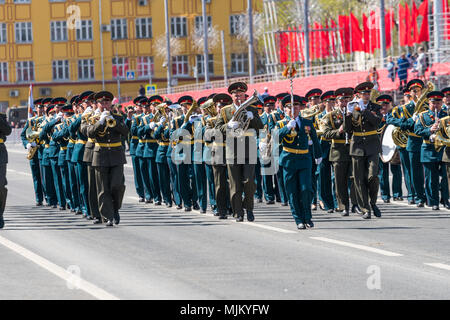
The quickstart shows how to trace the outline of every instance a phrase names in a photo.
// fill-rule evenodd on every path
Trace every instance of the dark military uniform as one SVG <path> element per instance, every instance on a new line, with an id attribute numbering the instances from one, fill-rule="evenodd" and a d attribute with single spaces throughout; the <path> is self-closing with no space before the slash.
<path id="1" fill-rule="evenodd" d="M 8 191 L 6 187 L 7 183 L 6 175 L 8 159 L 8 155 L 7 150 L 5 146 L 6 136 L 10 135 L 12 130 L 6 119 L 6 114 L 0 114 L 0 229 L 4 227 L 4 222 L 3 215 L 5 208 L 7 196 L 7 191 Z"/>

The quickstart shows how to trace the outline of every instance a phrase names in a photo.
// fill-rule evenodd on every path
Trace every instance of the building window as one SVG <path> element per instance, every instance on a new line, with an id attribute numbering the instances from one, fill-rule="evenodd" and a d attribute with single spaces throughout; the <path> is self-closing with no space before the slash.
<path id="1" fill-rule="evenodd" d="M 248 54 L 243 53 L 245 54 L 231 54 L 231 72 L 236 74 L 243 73 L 248 73 Z"/>
<path id="2" fill-rule="evenodd" d="M 187 35 L 187 26 L 186 17 L 172 17 L 171 20 L 171 33 L 172 37 L 186 37 Z"/>
<path id="3" fill-rule="evenodd" d="M 7 36 L 6 23 L 0 23 L 0 44 L 3 44 L 7 42 Z"/>
<path id="4" fill-rule="evenodd" d="M 81 20 L 79 26 L 80 27 L 76 29 L 76 36 L 77 40 L 82 41 L 89 41 L 93 40 L 92 24 L 92 20 Z"/>
<path id="5" fill-rule="evenodd" d="M 154 73 L 154 66 L 153 57 L 139 57 L 138 56 L 137 61 L 138 78 L 148 78 L 150 75 L 150 70 L 151 72 L 152 77 Z"/>
<path id="6" fill-rule="evenodd" d="M 113 78 L 125 78 L 127 70 L 128 70 L 128 58 L 124 57 L 114 57 L 112 60 L 112 72 Z"/>
<path id="7" fill-rule="evenodd" d="M 127 20 L 125 19 L 115 19 L 111 20 L 111 36 L 112 40 L 123 39 L 127 39 Z"/>
<path id="8" fill-rule="evenodd" d="M 66 21 L 51 21 L 50 25 L 51 35 L 51 41 L 67 41 L 67 25 Z"/>
<path id="9" fill-rule="evenodd" d="M 32 34 L 32 23 L 30 22 L 16 22 L 15 25 L 15 37 L 16 43 L 31 43 L 33 39 Z"/>
<path id="10" fill-rule="evenodd" d="M 204 56 L 202 55 L 197 55 L 196 58 L 196 62 L 197 70 L 198 74 L 204 75 Z M 214 72 L 214 65 L 213 56 L 214 55 L 210 54 L 208 56 L 208 72 L 209 74 L 213 74 Z"/>
<path id="11" fill-rule="evenodd" d="M 52 64 L 53 76 L 53 80 L 69 80 L 69 64 L 68 60 L 54 60 Z"/>
<path id="12" fill-rule="evenodd" d="M 152 38 L 152 19 L 150 18 L 140 18 L 136 19 L 136 38 L 141 39 L 148 38 Z"/>
<path id="13" fill-rule="evenodd" d="M 21 82 L 34 81 L 34 65 L 33 61 L 19 61 L 21 62 L 16 62 L 17 78 L 17 82 Z"/>
<path id="14" fill-rule="evenodd" d="M 31 3 L 31 0 L 14 0 L 14 3 Z"/>
<path id="15" fill-rule="evenodd" d="M 84 59 L 78 61 L 78 79 L 81 80 L 91 80 L 95 79 L 94 72 L 94 60 L 92 59 Z"/>
<path id="16" fill-rule="evenodd" d="M 203 34 L 203 16 L 196 16 L 195 19 L 195 32 Z M 211 16 L 207 16 L 207 27 L 210 28 L 212 27 L 212 20 Z"/>
<path id="17" fill-rule="evenodd" d="M 8 82 L 8 66 L 7 62 L 0 62 L 0 82 Z"/>
<path id="18" fill-rule="evenodd" d="M 172 57 L 172 74 L 175 76 L 185 76 L 189 75 L 188 55 L 183 55 L 181 56 L 176 56 Z"/>
<path id="19" fill-rule="evenodd" d="M 230 18 L 230 34 L 234 35 L 239 33 L 245 26 L 245 21 L 244 23 L 245 17 L 245 15 L 231 15 Z"/>

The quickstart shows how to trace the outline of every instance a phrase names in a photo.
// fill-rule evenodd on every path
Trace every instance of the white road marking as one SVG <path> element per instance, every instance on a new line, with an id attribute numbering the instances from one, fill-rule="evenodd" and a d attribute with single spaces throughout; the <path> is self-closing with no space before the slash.
<path id="1" fill-rule="evenodd" d="M 66 281 L 66 282 L 73 281 L 73 274 L 69 272 L 63 268 L 57 265 L 13 242 L 1 236 L 0 237 L 0 244 L 6 247 L 27 259 L 31 261 L 62 279 Z M 96 298 L 102 300 L 119 300 L 119 298 L 111 294 L 89 282 L 83 279 L 77 279 L 77 285 L 78 289 L 82 290 Z"/>
<path id="2" fill-rule="evenodd" d="M 362 250 L 379 254 L 387 256 L 393 256 L 391 257 L 398 256 L 403 256 L 403 254 L 401 254 L 393 252 L 375 248 L 367 246 L 356 244 L 351 243 L 322 237 L 310 237 L 310 239 L 331 243 L 339 245 L 345 246 Z"/>
<path id="3" fill-rule="evenodd" d="M 30 177 L 33 175 L 30 173 L 19 171 L 12 169 L 7 169 L 7 171 L 13 174 L 18 174 L 25 175 Z"/>
<path id="4" fill-rule="evenodd" d="M 298 232 L 290 230 L 279 228 L 261 224 L 256 223 L 252 222 L 242 222 L 239 224 L 243 224 L 251 226 L 269 230 L 278 232 L 282 233 L 293 234 L 299 233 Z"/>
<path id="5" fill-rule="evenodd" d="M 426 265 L 431 266 L 433 267 L 442 269 L 450 271 L 450 265 L 448 265 L 440 263 L 423 263 Z"/>

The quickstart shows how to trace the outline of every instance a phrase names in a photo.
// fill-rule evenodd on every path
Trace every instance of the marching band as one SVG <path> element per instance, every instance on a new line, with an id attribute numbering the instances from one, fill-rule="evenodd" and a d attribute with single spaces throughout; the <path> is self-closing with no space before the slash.
<path id="1" fill-rule="evenodd" d="M 440 204 L 450 210 L 448 183 L 450 176 L 450 151 L 445 147 L 450 146 L 450 87 L 437 92 L 432 84 L 415 79 L 407 84 L 402 105 L 393 106 L 393 97 L 379 94 L 370 82 L 361 83 L 354 88 L 338 88 L 334 91 L 310 90 L 304 98 L 291 92 L 263 98 L 255 92 L 249 96 L 247 84 L 240 82 L 230 84 L 228 93 L 218 93 L 195 100 L 187 94 L 174 102 L 157 95 L 151 97 L 139 96 L 133 100 L 134 106 L 122 111 L 121 105 L 112 105 L 113 95 L 106 91 L 98 92 L 86 91 L 68 101 L 64 98 L 35 100 L 36 114 L 28 120 L 22 133 L 23 146 L 27 149 L 32 173 L 37 206 L 47 205 L 62 210 L 68 209 L 96 223 L 111 227 L 120 223 L 120 211 L 125 191 L 124 165 L 126 161 L 125 142 L 129 138 L 129 152 L 134 175 L 135 189 L 141 203 L 152 203 L 189 211 L 193 209 L 205 214 L 208 208 L 220 219 L 227 219 L 231 214 L 238 222 L 255 220 L 254 201 L 289 206 L 298 229 L 314 228 L 312 212 L 320 209 L 330 213 L 339 212 L 343 217 L 355 213 L 366 219 L 382 216 L 376 203 L 380 188 L 382 201 L 403 201 L 402 178 L 406 187 L 408 204 L 439 210 Z M 6 195 L 2 176 L 0 180 L 0 208 Z M 0 139 L 5 134 L 0 126 Z M 389 180 L 389 169 L 392 174 L 392 184 Z"/>

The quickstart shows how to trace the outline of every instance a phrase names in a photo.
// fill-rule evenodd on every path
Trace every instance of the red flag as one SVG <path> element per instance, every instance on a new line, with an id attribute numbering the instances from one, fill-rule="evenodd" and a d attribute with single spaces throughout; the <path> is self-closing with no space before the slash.
<path id="1" fill-rule="evenodd" d="M 342 54 L 346 54 L 351 52 L 350 37 L 349 22 L 350 20 L 348 16 L 341 16 L 341 14 L 338 18 L 338 22 L 340 31 L 340 37 L 342 49 Z"/>
<path id="2" fill-rule="evenodd" d="M 299 47 L 300 57 L 303 62 L 305 60 L 304 55 L 304 37 L 303 32 L 301 32 L 297 33 L 297 34 L 299 45 Z M 299 25 L 298 30 L 302 30 L 302 27 L 300 26 Z"/>
<path id="3" fill-rule="evenodd" d="M 321 40 L 321 36 L 320 31 L 314 31 L 314 43 L 315 47 L 314 48 L 315 58 L 317 59 L 322 58 L 322 49 L 321 44 L 322 46 Z M 314 29 L 316 30 L 321 29 L 320 24 L 319 26 L 318 22 L 314 22 Z"/>
<path id="4" fill-rule="evenodd" d="M 279 53 L 280 59 L 280 63 L 282 63 L 283 64 L 288 62 L 288 49 L 287 51 L 288 43 L 288 38 L 286 34 L 287 33 L 281 32 L 279 35 L 279 48 L 280 52 Z"/>
<path id="5" fill-rule="evenodd" d="M 363 44 L 365 53 L 370 53 L 370 35 L 367 22 L 368 20 L 365 14 L 363 14 L 362 17 L 363 28 L 364 40 Z M 353 25 L 352 26 L 353 28 Z"/>
<path id="6" fill-rule="evenodd" d="M 422 23 L 419 35 L 416 42 L 420 43 L 425 41 L 429 41 L 429 35 L 428 14 L 428 0 L 426 0 L 419 6 L 418 10 L 418 14 L 422 16 L 423 17 L 422 22 Z"/>
<path id="7" fill-rule="evenodd" d="M 336 50 L 335 36 L 336 32 L 335 31 L 331 31 L 333 32 L 330 32 L 331 36 L 331 54 L 332 56 L 336 56 L 337 55 Z M 336 29 L 337 27 L 335 21 L 331 19 L 330 22 L 330 26 L 332 29 Z"/>
<path id="8" fill-rule="evenodd" d="M 444 17 L 443 19 L 444 23 L 444 31 L 445 39 L 450 39 L 450 11 L 449 7 L 448 0 L 441 0 L 443 1 L 443 5 L 442 5 Z"/>
<path id="9" fill-rule="evenodd" d="M 401 5 L 403 4 L 399 3 L 399 38 L 400 46 L 406 46 L 407 44 L 407 39 L 406 41 L 407 35 L 407 23 L 405 23 L 406 14 L 405 13 L 405 8 Z"/>
<path id="10" fill-rule="evenodd" d="M 329 39 L 330 32 L 327 30 L 326 31 L 322 31 L 323 50 L 323 57 L 325 58 L 330 56 L 330 37 Z M 329 29 L 328 22 L 326 22 L 325 26 L 323 26 L 325 29 Z"/>
<path id="11" fill-rule="evenodd" d="M 413 46 L 413 40 L 411 34 L 412 25 L 411 24 L 411 14 L 408 3 L 406 1 L 405 4 L 405 15 L 404 20 L 406 32 L 405 37 L 405 45 L 409 46 Z"/>
<path id="12" fill-rule="evenodd" d="M 379 49 L 380 47 L 380 14 L 379 12 L 371 11 L 369 18 L 367 22 L 368 26 L 369 31 L 370 29 L 370 53 L 374 53 L 374 49 Z"/>
<path id="13" fill-rule="evenodd" d="M 418 35 L 418 28 L 417 23 L 418 13 L 415 2 L 413 1 L 411 17 L 411 25 L 412 33 L 410 33 L 410 45 L 412 45 L 415 43 L 417 43 Z"/>
<path id="14" fill-rule="evenodd" d="M 392 10 L 388 10 L 385 15 L 385 32 L 386 48 L 389 49 L 392 43 L 391 34 L 392 27 L 394 23 L 394 19 L 393 12 Z"/>
<path id="15" fill-rule="evenodd" d="M 351 12 L 350 16 L 351 24 L 351 33 L 352 51 L 364 51 L 364 48 L 362 40 L 363 38 L 363 33 L 360 28 L 358 19 Z"/>

